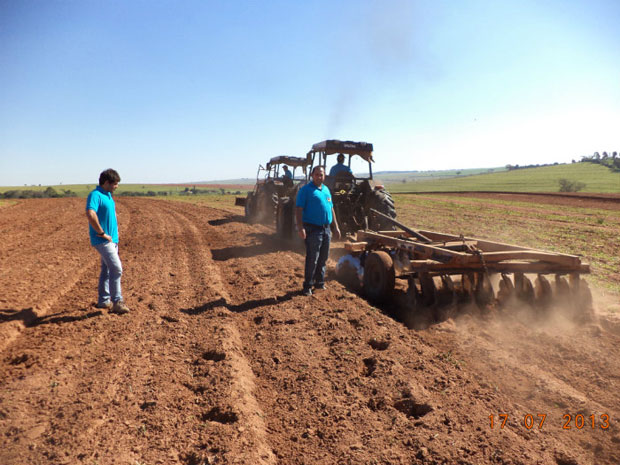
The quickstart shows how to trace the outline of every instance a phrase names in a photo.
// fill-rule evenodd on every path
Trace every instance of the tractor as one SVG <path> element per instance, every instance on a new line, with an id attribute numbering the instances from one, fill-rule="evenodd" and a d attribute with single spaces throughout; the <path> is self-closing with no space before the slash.
<path id="1" fill-rule="evenodd" d="M 265 166 L 259 165 L 257 173 L 257 180 L 253 190 L 249 192 L 245 198 L 236 198 L 235 205 L 245 206 L 245 217 L 248 222 L 272 225 L 276 216 L 278 205 L 283 201 L 295 196 L 299 186 L 306 182 L 308 159 L 299 157 L 280 155 L 270 159 Z M 290 168 L 290 177 L 285 174 L 284 166 Z M 296 168 L 301 168 L 303 175 L 295 175 L 299 172 Z"/>
<path id="2" fill-rule="evenodd" d="M 338 222 L 343 235 L 352 234 L 361 229 L 394 230 L 393 224 L 370 214 L 370 209 L 374 209 L 392 218 L 397 217 L 392 197 L 383 185 L 376 183 L 373 178 L 372 168 L 373 156 L 373 145 L 365 142 L 358 142 L 334 140 L 327 140 L 313 145 L 306 157 L 309 168 L 306 174 L 307 178 L 306 182 L 311 182 L 311 171 L 316 166 L 322 166 L 326 172 L 325 184 L 329 187 Z M 294 209 L 296 199 L 292 196 L 277 204 L 276 229 L 279 236 L 284 239 L 292 238 L 296 229 Z M 335 161 L 338 154 L 348 157 L 346 166 L 350 169 L 330 177 L 327 162 L 328 157 Z M 368 164 L 368 175 L 354 176 L 351 171 L 351 161 L 356 157 Z"/>

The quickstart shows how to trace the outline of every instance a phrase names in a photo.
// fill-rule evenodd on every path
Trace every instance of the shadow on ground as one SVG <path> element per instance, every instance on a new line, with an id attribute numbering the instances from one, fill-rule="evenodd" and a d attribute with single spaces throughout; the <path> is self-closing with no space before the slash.
<path id="1" fill-rule="evenodd" d="M 216 261 L 226 261 L 235 258 L 244 258 L 257 256 L 272 253 L 280 252 L 284 250 L 298 251 L 303 250 L 301 245 L 294 241 L 282 241 L 271 234 L 261 233 L 253 234 L 256 243 L 246 246 L 235 246 L 218 249 L 211 249 L 212 258 Z"/>
<path id="2" fill-rule="evenodd" d="M 226 299 L 222 298 L 204 304 L 199 306 L 180 310 L 183 313 L 190 315 L 198 315 L 212 310 L 218 307 L 224 307 L 232 312 L 239 313 L 244 312 L 265 306 L 274 305 L 290 300 L 295 296 L 300 294 L 299 290 L 294 291 L 290 291 L 282 295 L 268 298 L 251 300 L 235 305 L 227 303 Z"/>
<path id="3" fill-rule="evenodd" d="M 231 223 L 245 223 L 245 217 L 241 215 L 234 215 L 229 217 L 218 219 L 208 221 L 208 224 L 212 226 L 219 226 Z"/>
<path id="4" fill-rule="evenodd" d="M 33 308 L 26 308 L 21 310 L 13 309 L 0 309 L 0 323 L 4 323 L 12 321 L 21 321 L 27 326 L 32 322 L 38 318 L 38 315 L 34 312 Z"/>
<path id="5" fill-rule="evenodd" d="M 26 325 L 32 327 L 48 324 L 54 324 L 69 323 L 86 320 L 95 317 L 102 316 L 103 314 L 101 310 L 97 310 L 85 314 L 79 315 L 66 315 L 62 316 L 63 312 L 50 315 L 46 315 L 42 317 L 37 318 L 33 321 Z"/>

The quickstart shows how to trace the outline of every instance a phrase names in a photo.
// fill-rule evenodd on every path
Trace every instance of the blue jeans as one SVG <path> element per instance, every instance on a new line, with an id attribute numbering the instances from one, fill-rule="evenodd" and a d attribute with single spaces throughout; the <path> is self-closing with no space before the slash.
<path id="1" fill-rule="evenodd" d="M 122 300 L 121 285 L 122 266 L 118 252 L 118 244 L 111 242 L 100 244 L 94 246 L 101 256 L 101 269 L 98 286 L 98 304 L 104 304 L 110 301 L 117 302 Z"/>
<path id="2" fill-rule="evenodd" d="M 329 225 L 320 226 L 308 223 L 304 223 L 304 229 L 306 233 L 305 246 L 306 244 L 306 253 L 304 283 L 303 285 L 304 289 L 310 289 L 315 285 L 319 286 L 325 284 L 325 272 L 327 257 L 328 259 L 331 237 L 331 233 Z"/>

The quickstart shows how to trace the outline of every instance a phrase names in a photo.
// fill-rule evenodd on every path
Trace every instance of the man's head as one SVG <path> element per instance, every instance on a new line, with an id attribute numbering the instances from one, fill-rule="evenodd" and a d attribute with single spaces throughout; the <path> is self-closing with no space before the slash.
<path id="1" fill-rule="evenodd" d="M 345 157 L 341 152 L 340 154 L 338 154 L 337 158 L 337 162 L 341 164 L 344 163 Z"/>
<path id="2" fill-rule="evenodd" d="M 108 192 L 113 192 L 117 188 L 119 183 L 121 179 L 119 173 L 111 168 L 104 171 L 100 174 L 99 180 L 99 184 L 102 188 Z"/>
<path id="3" fill-rule="evenodd" d="M 283 165 L 283 169 L 285 172 L 289 171 L 289 169 L 287 165 Z"/>
<path id="4" fill-rule="evenodd" d="M 314 184 L 318 187 L 322 185 L 325 178 L 325 171 L 323 167 L 321 166 L 315 166 L 312 171 L 311 174 L 312 179 Z"/>

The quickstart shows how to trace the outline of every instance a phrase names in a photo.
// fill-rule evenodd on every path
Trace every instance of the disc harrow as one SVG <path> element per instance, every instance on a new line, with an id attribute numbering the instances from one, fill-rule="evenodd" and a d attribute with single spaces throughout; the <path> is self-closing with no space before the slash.
<path id="1" fill-rule="evenodd" d="M 338 261 L 337 278 L 349 287 L 360 290 L 374 303 L 382 303 L 392 298 L 397 279 L 407 280 L 407 289 L 405 295 L 405 317 L 424 311 L 430 311 L 436 320 L 443 320 L 466 306 L 474 305 L 484 311 L 492 308 L 507 309 L 525 305 L 542 314 L 555 305 L 573 318 L 588 318 L 592 311 L 592 297 L 588 285 L 581 275 L 590 273 L 590 267 L 577 256 L 540 250 L 459 235 L 412 229 L 374 210 L 373 214 L 382 216 L 400 230 L 393 231 L 359 230 L 356 235 L 356 240 L 345 243 L 347 254 Z"/>

